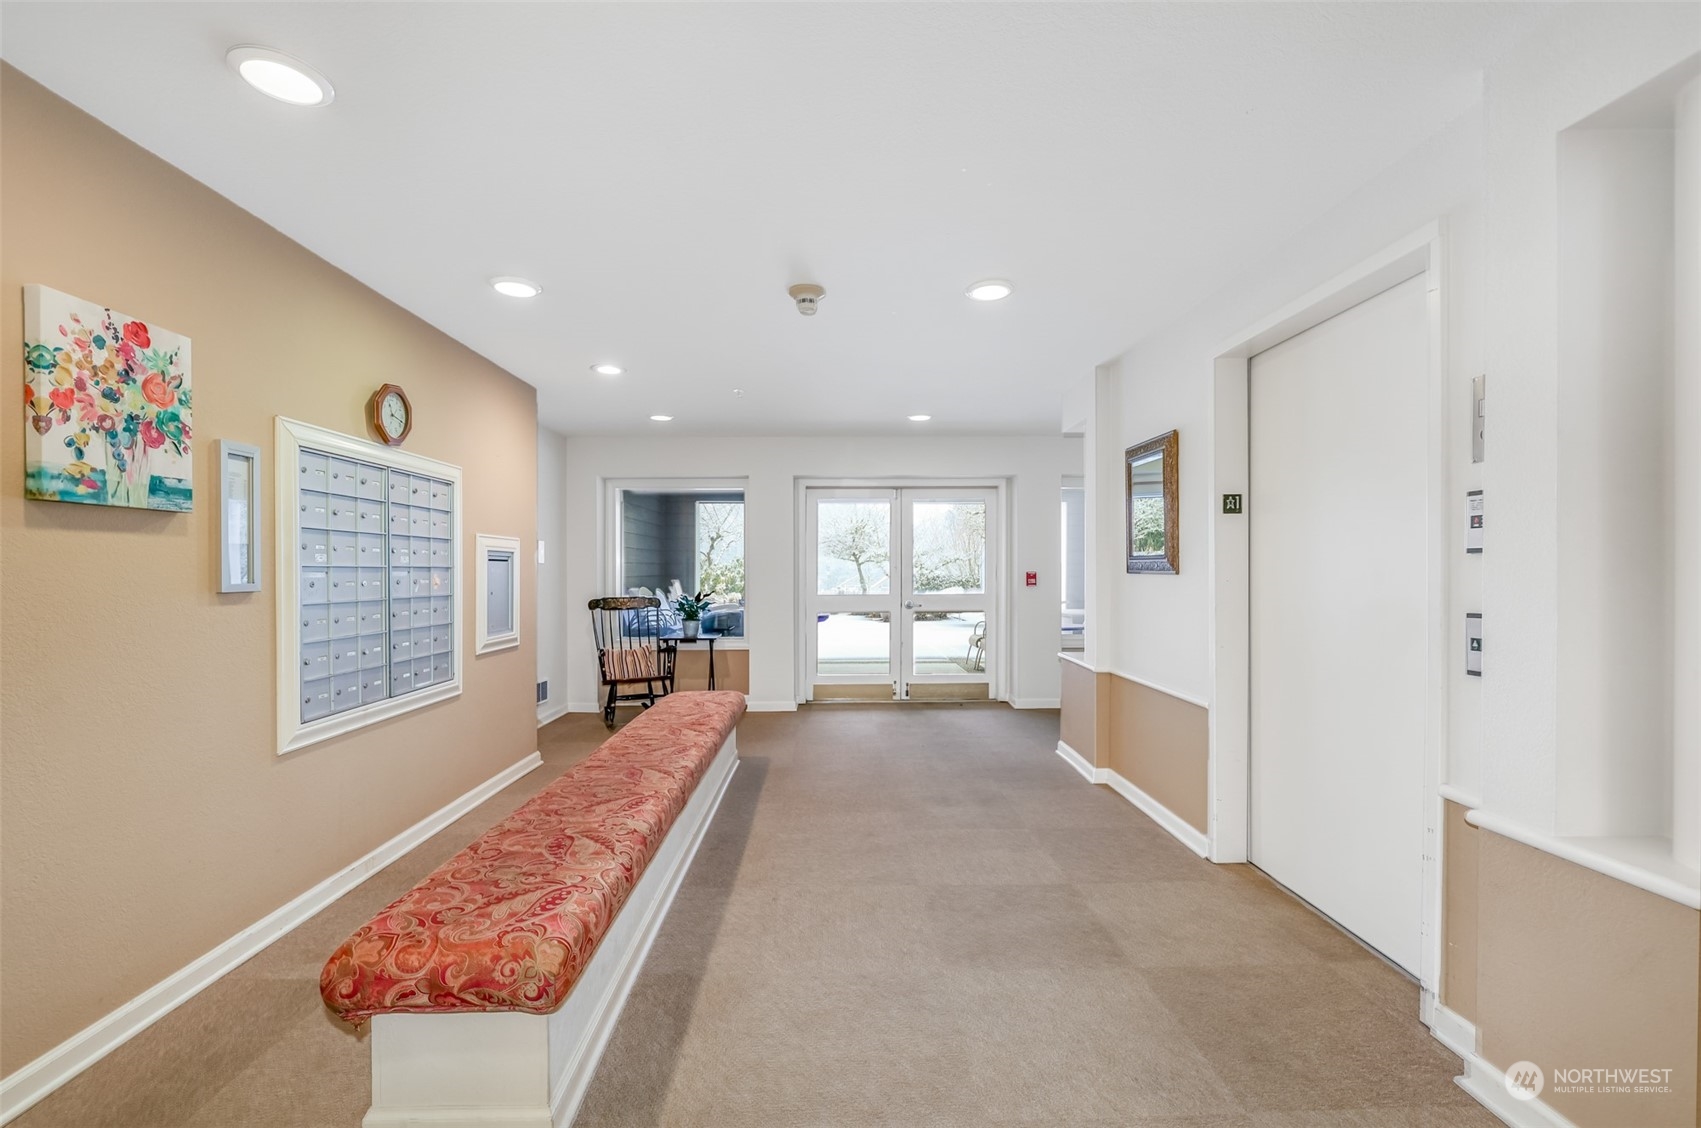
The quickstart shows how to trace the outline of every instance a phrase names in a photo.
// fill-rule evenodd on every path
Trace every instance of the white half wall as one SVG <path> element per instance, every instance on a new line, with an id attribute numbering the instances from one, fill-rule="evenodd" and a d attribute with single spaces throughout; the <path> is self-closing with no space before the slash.
<path id="1" fill-rule="evenodd" d="M 565 590 L 566 513 L 564 488 L 567 438 L 543 427 L 538 428 L 538 537 L 545 555 L 537 566 L 537 680 L 548 682 L 548 697 L 536 705 L 539 725 L 554 719 L 567 711 L 567 636 L 563 628 L 567 618 L 564 608 Z"/>
<path id="2" fill-rule="evenodd" d="M 747 644 L 750 654 L 750 698 L 753 709 L 793 708 L 797 698 L 797 548 L 796 490 L 799 479 L 1005 481 L 1009 502 L 1009 602 L 1012 654 L 1006 697 L 1019 706 L 1056 706 L 1061 692 L 1057 661 L 1061 598 L 1059 504 L 1062 478 L 1082 473 L 1080 438 L 1047 436 L 919 437 L 660 437 L 568 436 L 561 477 L 566 527 L 559 558 L 562 568 L 543 582 L 562 584 L 560 630 L 568 707 L 589 711 L 596 701 L 595 662 L 586 602 L 614 592 L 603 541 L 605 483 L 611 479 L 743 479 L 746 491 Z M 1024 587 L 1023 572 L 1038 572 L 1038 586 Z M 540 503 L 552 487 L 540 484 Z"/>

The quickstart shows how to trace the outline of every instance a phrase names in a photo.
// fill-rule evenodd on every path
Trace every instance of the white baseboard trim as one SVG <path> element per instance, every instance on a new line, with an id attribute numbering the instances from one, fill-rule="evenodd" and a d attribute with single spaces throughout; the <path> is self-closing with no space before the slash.
<path id="1" fill-rule="evenodd" d="M 1478 1054 L 1477 1030 L 1474 1024 L 1436 1000 L 1430 992 L 1424 991 L 1423 998 L 1427 1012 L 1426 1020 L 1433 1036 L 1451 1051 L 1466 1060 Z"/>
<path id="2" fill-rule="evenodd" d="M 0 1124 L 7 1123 L 339 898 L 483 801 L 541 764 L 541 754 L 534 751 L 324 880 L 175 973 L 0 1081 Z"/>
<path id="3" fill-rule="evenodd" d="M 1065 742 L 1058 740 L 1056 753 L 1089 782 L 1107 786 L 1135 806 L 1192 851 L 1202 857 L 1209 858 L 1210 838 L 1198 830 L 1112 769 L 1095 767 Z"/>
<path id="4" fill-rule="evenodd" d="M 788 700 L 760 701 L 747 698 L 747 712 L 796 712 L 799 706 L 799 702 Z M 570 702 L 563 712 L 600 714 L 605 706 L 599 702 Z M 628 708 L 628 704 L 621 704 L 622 709 Z"/>
<path id="5" fill-rule="evenodd" d="M 1012 707 L 1018 709 L 1061 709 L 1061 698 L 1012 698 L 1008 701 Z"/>
<path id="6" fill-rule="evenodd" d="M 1520 1100 L 1513 1097 L 1505 1086 L 1505 1074 L 1473 1052 L 1465 1058 L 1465 1072 L 1454 1079 L 1456 1083 L 1511 1128 L 1578 1128 L 1575 1124 L 1538 1097 L 1530 1100 Z"/>
<path id="7" fill-rule="evenodd" d="M 538 708 L 537 726 L 540 728 L 556 720 L 572 711 L 567 703 L 561 703 L 553 705 L 546 703 Z"/>
<path id="8" fill-rule="evenodd" d="M 1089 763 L 1083 756 L 1064 741 L 1059 740 L 1056 749 L 1057 754 L 1080 774 L 1090 783 L 1099 783 L 1104 781 L 1099 778 L 1099 770 Z"/>
<path id="9" fill-rule="evenodd" d="M 1209 858 L 1210 845 L 1208 836 L 1194 827 L 1122 776 L 1111 769 L 1100 769 L 1104 776 L 1102 782 L 1130 802 L 1197 855 Z"/>

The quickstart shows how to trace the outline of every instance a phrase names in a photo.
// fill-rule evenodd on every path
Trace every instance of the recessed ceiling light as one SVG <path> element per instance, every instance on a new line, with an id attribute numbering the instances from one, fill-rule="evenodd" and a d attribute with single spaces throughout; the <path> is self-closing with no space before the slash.
<path id="1" fill-rule="evenodd" d="M 657 422 L 667 422 L 673 419 L 672 415 L 659 414 L 650 416 L 650 420 Z"/>
<path id="2" fill-rule="evenodd" d="M 931 415 L 925 414 L 912 414 L 907 417 L 910 422 L 926 422 L 931 420 Z"/>
<path id="3" fill-rule="evenodd" d="M 591 366 L 591 371 L 598 375 L 608 377 L 616 377 L 623 374 L 624 370 L 621 366 L 611 363 L 598 363 Z"/>
<path id="4" fill-rule="evenodd" d="M 986 302 L 997 301 L 1007 297 L 1014 291 L 1011 282 L 1000 279 L 988 279 L 974 283 L 966 289 L 966 295 L 974 300 Z"/>
<path id="5" fill-rule="evenodd" d="M 250 85 L 267 96 L 292 105 L 307 107 L 327 105 L 334 99 L 334 90 L 326 78 L 311 67 L 297 59 L 272 49 L 251 45 L 238 45 L 227 52 L 227 63 Z"/>
<path id="6" fill-rule="evenodd" d="M 498 293 L 508 297 L 525 298 L 536 297 L 541 291 L 541 286 L 526 279 L 509 276 L 491 278 L 491 284 Z"/>

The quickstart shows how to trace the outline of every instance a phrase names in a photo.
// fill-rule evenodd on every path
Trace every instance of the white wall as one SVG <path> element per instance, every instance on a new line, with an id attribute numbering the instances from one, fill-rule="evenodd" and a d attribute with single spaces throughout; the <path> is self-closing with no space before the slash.
<path id="1" fill-rule="evenodd" d="M 565 622 L 564 603 L 566 591 L 566 521 L 565 474 L 567 438 L 540 426 L 538 433 L 538 537 L 545 547 L 545 561 L 537 566 L 538 584 L 537 610 L 539 641 L 537 652 L 537 680 L 549 682 L 549 696 L 536 707 L 540 725 L 567 711 L 567 637 L 561 626 Z"/>
<path id="2" fill-rule="evenodd" d="M 1437 218 L 1447 218 L 1449 352 L 1446 367 L 1455 453 L 1449 458 L 1450 486 L 1462 510 L 1464 491 L 1478 487 L 1478 469 L 1470 464 L 1467 407 L 1471 377 L 1481 371 L 1480 304 L 1480 209 L 1475 202 L 1483 125 L 1477 113 L 1455 123 L 1335 208 L 1285 248 L 1182 319 L 1101 366 L 1095 481 L 1105 494 L 1094 507 L 1100 521 L 1098 666 L 1200 701 L 1212 700 L 1207 534 L 1221 500 L 1212 493 L 1211 402 L 1215 359 L 1230 340 L 1312 290 Z M 1121 462 L 1125 447 L 1174 427 L 1181 431 L 1181 572 L 1175 576 L 1127 575 L 1122 559 Z M 1475 609 L 1478 559 L 1464 557 L 1461 531 L 1454 552 L 1453 612 L 1459 653 L 1463 650 L 1463 613 Z M 1458 729 L 1472 728 L 1480 684 L 1457 668 L 1451 677 Z M 1451 775 L 1461 786 L 1475 786 L 1475 742 L 1460 732 L 1456 744 L 1461 753 Z M 1257 507 L 1255 484 L 1245 497 L 1249 512 Z"/>
<path id="3" fill-rule="evenodd" d="M 745 479 L 746 487 L 747 642 L 750 653 L 750 696 L 753 709 L 791 709 L 796 703 L 797 480 L 827 478 L 1007 481 L 1010 509 L 1009 560 L 1012 664 L 1007 696 L 1020 707 L 1056 707 L 1060 693 L 1057 660 L 1061 592 L 1059 514 L 1061 478 L 1081 472 L 1081 440 L 1067 437 L 949 437 L 794 438 L 674 437 L 568 437 L 561 474 L 566 531 L 559 558 L 564 568 L 562 611 L 556 626 L 563 643 L 568 705 L 575 711 L 594 711 L 596 695 L 594 655 L 586 601 L 610 593 L 603 543 L 605 482 L 609 479 Z M 1038 572 L 1038 587 L 1023 587 L 1023 572 Z"/>
<path id="4" fill-rule="evenodd" d="M 1701 316 L 1695 312 L 1701 309 L 1701 77 L 1689 79 L 1677 101 L 1675 120 L 1675 308 L 1673 412 L 1673 601 L 1674 617 L 1673 674 L 1673 773 L 1672 814 L 1674 852 L 1681 863 L 1701 870 L 1701 695 L 1694 691 L 1701 682 Z"/>
<path id="5" fill-rule="evenodd" d="M 1276 254 L 1179 320 L 1101 366 L 1097 410 L 1087 442 L 1095 463 L 1088 484 L 1103 493 L 1091 508 L 1099 522 L 1090 621 L 1098 665 L 1201 700 L 1211 700 L 1210 611 L 1204 533 L 1218 499 L 1209 494 L 1212 361 L 1230 338 L 1426 224 L 1440 220 L 1445 233 L 1445 377 L 1450 402 L 1448 625 L 1450 647 L 1448 780 L 1467 791 L 1481 792 L 1489 809 L 1551 834 L 1556 816 L 1559 488 L 1556 150 L 1558 133 L 1693 54 L 1701 37 L 1701 7 L 1625 5 L 1565 7 L 1485 76 L 1483 103 L 1338 205 Z M 1120 454 L 1126 446 L 1172 428 L 1181 435 L 1181 575 L 1126 576 L 1120 558 Z M 1470 379 L 1484 372 L 1488 383 L 1487 460 L 1479 466 L 1469 462 Z M 1464 493 L 1484 488 L 1488 522 L 1485 556 L 1463 555 Z M 1485 613 L 1485 678 L 1462 674 L 1464 611 Z M 1256 511 L 1255 485 L 1246 505 Z"/>
<path id="6" fill-rule="evenodd" d="M 1671 422 L 1674 151 L 1671 129 L 1573 128 L 1560 134 L 1558 153 L 1559 322 L 1558 691 L 1556 828 L 1561 834 L 1667 836 L 1670 829 L 1672 587 Z"/>
<path id="7" fill-rule="evenodd" d="M 1491 380 L 1487 473 L 1490 549 L 1484 561 L 1485 663 L 1483 729 L 1483 798 L 1489 809 L 1542 831 L 1556 830 L 1556 749 L 1559 720 L 1558 633 L 1560 599 L 1558 568 L 1561 445 L 1557 385 L 1559 326 L 1557 139 L 1559 132 L 1693 55 L 1701 38 L 1701 6 L 1637 6 L 1568 9 L 1491 72 L 1484 154 L 1486 360 Z"/>
<path id="8" fill-rule="evenodd" d="M 1089 380 L 1095 411 L 1093 422 L 1084 429 L 1083 457 L 1086 462 L 1083 478 L 1087 491 L 1087 619 L 1082 660 L 1097 671 L 1116 670 L 1122 624 L 1117 615 L 1119 583 L 1125 573 L 1126 535 L 1123 453 L 1127 444 L 1120 444 L 1118 431 L 1100 425 L 1098 421 L 1118 418 L 1122 387 L 1113 370 L 1097 369 Z"/>

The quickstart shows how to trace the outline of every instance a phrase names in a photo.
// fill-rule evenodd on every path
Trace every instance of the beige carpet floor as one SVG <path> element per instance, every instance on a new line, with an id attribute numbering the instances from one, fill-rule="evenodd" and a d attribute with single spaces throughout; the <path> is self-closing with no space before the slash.
<path id="1" fill-rule="evenodd" d="M 836 706 L 748 716 L 740 731 L 741 766 L 644 968 L 577 1120 L 578 1128 L 677 1126 L 1142 1126 L 1146 1128 L 1494 1128 L 1499 1123 L 1450 1082 L 1460 1065 L 1418 1023 L 1416 986 L 1247 866 L 1216 867 L 1195 857 L 1112 792 L 1088 785 L 1054 754 L 1057 714 L 984 706 Z M 367 1045 L 319 1005 L 316 976 L 323 959 L 350 930 L 594 747 L 605 732 L 594 718 L 573 716 L 539 733 L 546 764 L 363 885 L 15 1121 L 21 1128 L 356 1128 L 369 1100 Z"/>

